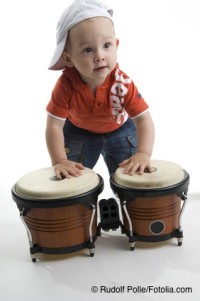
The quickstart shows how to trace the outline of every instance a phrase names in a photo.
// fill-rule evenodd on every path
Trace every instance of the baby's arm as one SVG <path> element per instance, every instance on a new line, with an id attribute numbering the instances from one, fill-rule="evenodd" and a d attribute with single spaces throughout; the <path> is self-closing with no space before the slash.
<path id="1" fill-rule="evenodd" d="M 143 174 L 144 170 L 148 170 L 150 172 L 153 170 L 150 163 L 150 160 L 152 153 L 154 141 L 154 125 L 150 114 L 149 111 L 148 111 L 143 114 L 137 118 L 133 119 L 137 127 L 137 140 L 138 142 L 137 153 L 121 163 L 120 166 L 125 166 L 125 173 L 132 174 L 134 174 L 137 170 L 139 174 Z"/>
<path id="2" fill-rule="evenodd" d="M 78 176 L 81 174 L 81 170 L 84 168 L 82 164 L 78 163 L 68 160 L 65 151 L 64 141 L 63 128 L 65 123 L 66 122 L 52 117 L 48 115 L 47 119 L 46 134 L 46 142 L 49 153 L 51 158 L 52 164 L 54 166 L 55 172 L 57 178 L 61 180 L 62 176 L 69 178 L 71 177 L 69 176 Z"/>

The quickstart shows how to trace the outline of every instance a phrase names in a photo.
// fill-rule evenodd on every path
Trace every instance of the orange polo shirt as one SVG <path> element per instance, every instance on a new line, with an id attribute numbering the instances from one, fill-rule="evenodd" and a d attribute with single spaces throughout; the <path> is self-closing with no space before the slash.
<path id="1" fill-rule="evenodd" d="M 119 68 L 117 65 L 107 77 L 103 84 L 96 89 L 96 94 L 94 95 L 88 84 L 84 83 L 76 69 L 67 67 L 57 81 L 52 93 L 52 96 L 47 106 L 47 112 L 52 116 L 59 119 L 64 120 L 67 118 L 77 127 L 96 133 L 104 133 L 111 132 L 119 128 L 129 117 L 133 118 L 138 116 L 145 112 L 148 108 L 148 106 L 138 91 L 132 80 L 123 72 Z"/>

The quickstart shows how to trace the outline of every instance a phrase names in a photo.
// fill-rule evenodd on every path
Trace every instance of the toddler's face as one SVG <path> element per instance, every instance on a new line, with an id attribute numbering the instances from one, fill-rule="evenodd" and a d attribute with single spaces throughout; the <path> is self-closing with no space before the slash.
<path id="1" fill-rule="evenodd" d="M 95 17 L 83 21 L 74 26 L 70 31 L 68 37 L 67 49 L 68 55 L 68 60 L 70 60 L 71 66 L 73 65 L 78 71 L 80 75 L 85 82 L 89 84 L 95 84 L 99 85 L 103 83 L 109 73 L 112 71 L 116 64 L 117 60 L 117 51 L 118 41 L 116 41 L 115 36 L 114 28 L 112 22 L 108 18 L 102 17 Z"/>

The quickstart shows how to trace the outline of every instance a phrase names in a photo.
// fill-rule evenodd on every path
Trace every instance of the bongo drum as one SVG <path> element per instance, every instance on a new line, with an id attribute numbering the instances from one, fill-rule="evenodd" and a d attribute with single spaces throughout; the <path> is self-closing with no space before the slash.
<path id="1" fill-rule="evenodd" d="M 20 178 L 18 182 L 12 187 L 12 196 L 18 207 L 22 221 L 26 227 L 29 241 L 32 260 L 36 261 L 36 253 L 57 254 L 61 254 L 68 253 L 80 250 L 84 248 L 89 248 L 90 256 L 94 256 L 94 241 L 96 240 L 97 224 L 96 203 L 97 205 L 98 195 L 103 191 L 103 181 L 101 177 L 92 170 L 88 168 L 84 168 L 81 172 L 81 176 L 77 177 L 66 178 L 59 180 L 55 177 L 53 167 L 43 168 L 29 173 Z"/>
<path id="2" fill-rule="evenodd" d="M 133 251 L 136 241 L 152 242 L 163 241 L 171 238 L 176 237 L 178 241 L 178 245 L 182 244 L 183 233 L 181 223 L 181 219 L 184 207 L 185 207 L 189 182 L 189 174 L 177 164 L 172 162 L 159 160 L 153 160 L 151 163 L 155 170 L 152 173 L 146 172 L 142 175 L 136 173 L 133 175 L 124 174 L 124 168 L 118 168 L 115 173 L 111 175 L 110 182 L 112 190 L 118 194 L 122 208 L 123 218 L 123 230 L 129 238 L 130 247 Z"/>

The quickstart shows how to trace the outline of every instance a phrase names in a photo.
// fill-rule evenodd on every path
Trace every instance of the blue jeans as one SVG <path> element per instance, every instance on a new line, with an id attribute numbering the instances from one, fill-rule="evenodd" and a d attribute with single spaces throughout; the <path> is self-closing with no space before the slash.
<path id="1" fill-rule="evenodd" d="M 137 151 L 137 146 L 136 127 L 131 119 L 129 119 L 118 129 L 112 132 L 100 134 L 93 133 L 77 127 L 75 126 L 67 119 L 63 130 L 65 139 L 65 145 L 67 156 L 69 160 L 81 163 L 85 166 L 92 169 L 98 161 L 100 154 L 102 155 L 107 166 L 109 173 L 110 174 L 114 173 L 119 166 L 119 165 L 123 160 L 127 159 Z"/>

